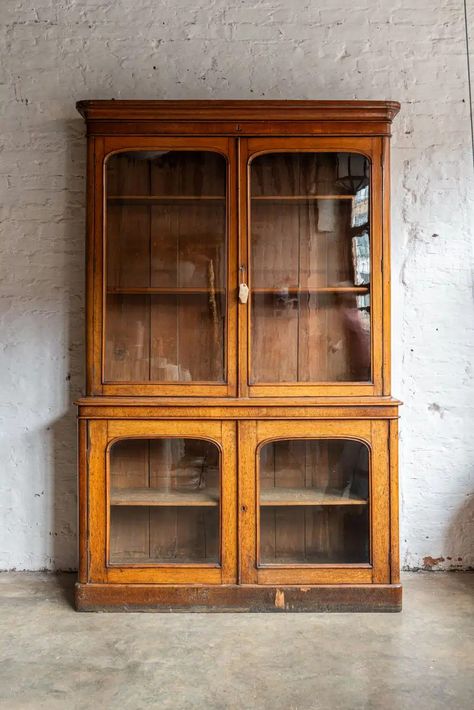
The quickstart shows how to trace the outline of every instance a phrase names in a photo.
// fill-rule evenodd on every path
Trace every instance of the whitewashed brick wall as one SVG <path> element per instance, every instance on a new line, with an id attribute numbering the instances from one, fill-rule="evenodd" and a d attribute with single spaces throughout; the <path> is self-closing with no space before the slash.
<path id="1" fill-rule="evenodd" d="M 465 14 L 463 0 L 177 0 L 8 0 L 1 4 L 0 106 L 2 139 L 0 158 L 1 222 L 0 255 L 1 334 L 0 389 L 0 569 L 74 568 L 76 564 L 76 529 L 75 412 L 72 403 L 83 388 L 85 140 L 83 123 L 73 108 L 78 98 L 251 98 L 392 99 L 401 101 L 403 110 L 393 126 L 393 392 L 403 400 L 401 428 L 402 556 L 405 567 L 461 568 L 474 565 L 474 476 L 473 298 L 470 267 L 473 232 L 473 187 Z M 471 42 L 474 47 L 474 0 L 468 0 Z"/>

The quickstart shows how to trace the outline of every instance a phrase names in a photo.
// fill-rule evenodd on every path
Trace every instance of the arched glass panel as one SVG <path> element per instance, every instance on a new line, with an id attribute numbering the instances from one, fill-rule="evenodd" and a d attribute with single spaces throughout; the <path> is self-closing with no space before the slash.
<path id="1" fill-rule="evenodd" d="M 260 564 L 323 564 L 366 563 L 370 562 L 369 507 L 369 448 L 361 441 L 338 439 L 294 439 L 274 441 L 263 445 L 259 451 L 260 505 Z"/>
<path id="2" fill-rule="evenodd" d="M 288 152 L 262 154 L 252 160 L 250 166 L 250 246 L 251 342 L 250 383 L 370 382 L 371 378 L 370 293 L 371 270 L 370 243 L 370 162 L 360 154 L 337 152 Z"/>
<path id="3" fill-rule="evenodd" d="M 183 438 L 157 438 L 153 439 L 125 439 L 115 442 L 110 449 L 110 544 L 109 561 L 114 564 L 219 563 L 220 454 L 217 445 L 207 440 Z"/>
<path id="4" fill-rule="evenodd" d="M 226 247 L 226 158 L 218 153 L 206 151 L 130 151 L 112 155 L 106 162 L 106 251 L 105 363 L 104 373 L 106 382 L 225 382 Z"/>

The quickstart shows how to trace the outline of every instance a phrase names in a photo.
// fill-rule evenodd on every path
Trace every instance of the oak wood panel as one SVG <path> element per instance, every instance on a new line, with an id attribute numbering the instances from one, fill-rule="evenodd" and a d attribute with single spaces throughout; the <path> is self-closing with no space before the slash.
<path id="1" fill-rule="evenodd" d="M 93 407 L 100 407 L 107 406 L 122 407 L 142 405 L 147 406 L 175 406 L 179 407 L 200 406 L 211 406 L 220 408 L 233 407 L 237 404 L 243 407 L 282 407 L 291 408 L 304 406 L 309 407 L 319 406 L 340 409 L 345 407 L 374 408 L 390 409 L 396 412 L 398 407 L 403 404 L 400 400 L 390 396 L 377 396 L 373 397 L 361 396 L 354 396 L 341 398 L 336 396 L 306 397 L 304 399 L 296 398 L 281 401 L 281 398 L 271 397 L 262 398 L 255 402 L 254 398 L 242 397 L 236 398 L 232 397 L 216 399 L 210 396 L 200 398 L 198 405 L 193 397 L 181 397 L 177 399 L 162 397 L 150 397 L 144 400 L 141 396 L 134 396 L 91 396 L 81 397 L 76 400 L 75 404 L 80 407 L 88 406 Z"/>
<path id="2" fill-rule="evenodd" d="M 383 295 L 382 333 L 383 341 L 383 394 L 390 394 L 391 390 L 391 261 L 390 238 L 391 219 L 390 212 L 390 186 L 391 182 L 390 171 L 390 144 L 388 139 L 381 139 L 382 161 L 382 197 L 381 201 L 383 213 L 382 222 L 382 273 Z"/>
<path id="3" fill-rule="evenodd" d="M 239 540 L 239 573 L 238 582 L 244 584 L 250 584 L 257 581 L 256 555 L 258 542 L 257 537 L 257 494 L 255 482 L 255 452 L 257 445 L 255 421 L 241 421 L 238 425 L 239 486 L 238 491 L 239 526 L 238 530 Z"/>
<path id="4" fill-rule="evenodd" d="M 400 109 L 400 103 L 392 101 L 368 101 L 286 100 L 119 100 L 95 100 L 77 101 L 76 108 L 85 119 L 124 120 L 192 120 L 196 122 L 220 119 L 235 121 L 252 120 L 260 118 L 264 120 L 276 119 L 290 121 L 333 120 L 392 121 Z"/>
<path id="5" fill-rule="evenodd" d="M 382 121 L 365 122 L 359 121 L 300 121 L 297 125 L 298 129 L 295 133 L 295 123 L 290 121 L 272 121 L 268 120 L 242 121 L 243 122 L 213 121 L 206 122 L 206 135 L 217 137 L 225 136 L 232 137 L 242 137 L 295 135 L 307 137 L 325 137 L 329 135 L 342 138 L 350 136 L 381 136 L 389 137 L 391 133 L 391 128 L 389 123 Z M 97 120 L 91 119 L 88 123 L 88 135 L 98 137 L 114 135 L 128 137 L 149 137 L 153 136 L 172 137 L 181 136 L 200 138 L 204 132 L 201 123 L 193 121 L 180 121 L 179 123 L 167 121 L 131 121 Z"/>
<path id="6" fill-rule="evenodd" d="M 399 579 L 396 423 L 399 402 L 390 398 L 389 279 L 389 125 L 400 106 L 389 102 L 118 102 L 81 102 L 80 109 L 88 120 L 88 206 L 87 391 L 90 396 L 80 401 L 80 521 L 81 580 L 109 581 L 110 585 L 81 585 L 85 606 L 112 598 L 172 604 L 231 605 L 238 600 L 254 608 L 299 609 L 355 604 L 400 608 L 400 587 L 365 583 Z M 264 217 L 262 229 L 271 239 L 270 216 L 279 229 L 282 218 L 299 227 L 297 278 L 286 283 L 290 299 L 298 301 L 292 317 L 297 324 L 296 363 L 289 356 L 286 363 L 302 381 L 296 389 L 292 383 L 249 385 L 248 316 L 253 298 L 279 299 L 279 284 L 256 283 L 248 305 L 237 303 L 238 265 L 244 265 L 241 281 L 248 281 L 248 232 L 247 157 L 271 145 L 272 150 L 361 151 L 372 158 L 371 248 L 373 269 L 370 289 L 342 286 L 350 264 L 346 244 L 336 240 L 337 250 L 319 223 L 319 212 L 330 209 L 336 237 L 353 200 L 329 190 L 329 176 L 317 195 L 313 189 L 315 175 L 307 168 L 292 182 L 275 184 L 274 194 L 253 194 L 251 207 Z M 371 499 L 373 569 L 368 565 L 295 565 L 290 559 L 321 544 L 317 537 L 331 530 L 315 520 L 343 509 L 349 514 L 368 507 L 357 501 L 322 505 L 318 490 L 327 488 L 329 468 L 340 477 L 329 446 L 315 457 L 308 447 L 302 466 L 268 473 L 286 486 L 286 507 L 269 498 L 261 510 L 288 518 L 279 527 L 277 545 L 270 526 L 275 565 L 256 566 L 259 537 L 255 448 L 267 425 L 274 435 L 297 428 L 297 435 L 318 429 L 353 437 L 364 430 L 372 446 Z M 138 505 L 128 512 L 143 517 L 131 525 L 132 554 L 121 565 L 106 566 L 108 516 L 105 447 L 115 438 L 134 436 L 149 438 L 148 477 L 160 486 L 160 454 L 152 449 L 156 435 L 183 436 L 183 431 L 221 443 L 222 453 L 221 507 L 190 506 L 191 518 L 179 517 L 180 506 Z M 215 262 L 213 292 L 218 296 L 228 287 L 228 301 L 220 307 L 220 316 L 227 312 L 227 384 L 206 384 L 206 373 L 214 367 L 208 353 L 216 333 L 200 326 L 199 343 L 186 326 L 184 302 L 194 301 L 196 308 L 189 320 L 198 323 L 210 301 L 204 268 L 184 269 L 178 264 L 193 261 L 210 235 L 221 230 L 224 218 L 222 197 L 211 162 L 202 172 L 140 176 L 140 166 L 131 167 L 122 177 L 111 174 L 108 229 L 119 236 L 118 251 L 131 268 L 123 270 L 114 258 L 108 265 L 108 284 L 104 284 L 103 253 L 103 160 L 110 152 L 132 150 L 183 151 L 216 150 L 227 157 L 228 195 L 225 218 L 229 238 L 227 272 L 209 250 L 204 257 Z M 344 336 L 341 304 L 370 291 L 373 338 L 373 383 L 311 382 L 318 374 L 311 345 L 331 330 L 334 348 Z M 197 364 L 204 381 L 180 384 L 172 381 L 157 386 L 149 380 L 163 367 L 164 351 L 178 362 L 171 346 L 173 327 L 188 356 L 187 369 L 194 367 L 193 354 L 206 351 Z M 123 347 L 118 347 L 117 381 L 102 383 L 104 303 L 113 303 Z M 121 335 L 127 317 L 142 325 L 149 343 L 147 381 L 138 384 L 119 381 L 131 368 L 129 350 L 140 346 L 137 330 L 129 341 Z M 170 530 L 178 534 L 195 559 L 156 567 L 153 561 L 170 554 Z M 276 272 L 288 270 L 295 250 L 265 249 L 259 264 L 273 263 Z M 343 350 L 355 347 L 348 339 L 323 363 L 323 371 L 336 379 L 344 374 Z M 200 514 L 220 515 L 221 541 L 209 539 Z M 295 505 L 295 490 L 302 482 L 314 492 L 313 505 Z M 138 488 L 141 467 L 139 455 L 122 473 L 122 482 L 138 477 L 130 488 Z M 304 268 L 310 258 L 326 265 L 319 275 Z M 236 582 L 238 568 L 240 581 L 260 582 L 261 587 L 225 587 Z M 273 356 L 265 344 L 259 368 L 269 367 Z M 149 527 L 148 549 L 138 530 L 145 519 Z M 272 586 L 274 579 L 286 587 L 289 580 L 296 580 L 305 590 Z M 166 301 L 166 317 L 156 322 L 157 304 Z M 331 522 L 333 546 L 344 538 Z M 206 561 L 218 555 L 221 547 L 222 568 Z M 111 513 L 128 514 L 126 506 L 114 505 Z M 237 452 L 241 474 L 237 490 Z M 238 453 L 236 449 L 236 419 L 239 427 Z M 91 430 L 90 448 L 84 432 Z M 188 234 L 191 224 L 197 243 Z"/>
<path id="7" fill-rule="evenodd" d="M 371 521 L 372 533 L 371 537 L 372 551 L 372 557 L 374 561 L 374 569 L 373 582 L 378 583 L 390 583 L 390 484 L 389 479 L 390 475 L 389 464 L 389 424 L 385 422 L 375 422 L 371 423 L 372 436 L 371 487 L 371 500 L 373 501 L 371 509 Z"/>
<path id="8" fill-rule="evenodd" d="M 96 138 L 89 137 L 87 144 L 87 170 L 86 181 L 87 185 L 86 202 L 86 390 L 87 394 L 98 393 L 96 389 L 97 383 L 101 378 L 97 371 L 101 366 L 101 357 L 97 360 L 95 356 L 95 326 L 96 311 L 95 292 L 95 278 L 102 274 L 95 274 L 96 241 L 97 237 L 96 230 L 96 162 L 95 158 Z"/>
<path id="9" fill-rule="evenodd" d="M 88 576 L 89 582 L 105 582 L 107 578 L 105 569 L 107 541 L 106 476 L 106 450 L 108 434 L 108 421 L 95 421 L 89 423 L 89 453 L 88 528 L 89 565 Z"/>
<path id="10" fill-rule="evenodd" d="M 398 453 L 398 421 L 393 421 L 388 423 L 390 436 L 389 445 L 390 471 L 390 562 L 391 582 L 398 584 L 400 581 L 400 559 L 399 540 L 400 536 L 399 529 L 399 481 L 398 464 L 399 460 Z"/>
<path id="11" fill-rule="evenodd" d="M 79 419 L 78 424 L 78 530 L 79 560 L 78 581 L 82 583 L 87 582 L 88 578 L 89 548 L 88 511 L 89 471 L 89 425 L 87 421 Z"/>
<path id="12" fill-rule="evenodd" d="M 352 567 L 344 565 L 337 566 L 337 565 L 325 567 L 321 565 L 312 568 L 308 566 L 293 569 L 289 568 L 278 567 L 262 566 L 258 572 L 258 583 L 263 585 L 267 584 L 272 585 L 278 584 L 285 585 L 338 584 L 342 585 L 349 584 L 368 584 L 372 582 L 372 569 L 364 569 L 362 566 Z"/>
<path id="13" fill-rule="evenodd" d="M 402 607 L 402 585 L 346 584 L 336 585 L 332 584 L 291 586 L 285 585 L 227 585 L 211 586 L 192 584 L 187 586 L 165 585 L 125 584 L 116 583 L 112 585 L 76 584 L 76 605 L 79 611 L 142 611 L 171 612 L 175 610 L 194 612 L 210 611 L 225 612 L 400 612 Z"/>

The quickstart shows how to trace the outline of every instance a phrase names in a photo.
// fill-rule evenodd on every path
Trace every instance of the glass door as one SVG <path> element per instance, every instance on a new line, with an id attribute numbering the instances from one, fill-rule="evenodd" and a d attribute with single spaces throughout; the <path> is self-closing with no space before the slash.
<path id="1" fill-rule="evenodd" d="M 386 448 L 387 422 L 329 421 L 305 422 L 249 422 L 240 424 L 240 438 L 252 465 L 242 471 L 241 522 L 244 528 L 244 540 L 249 540 L 242 555 L 244 562 L 243 574 L 250 582 L 292 584 L 305 580 L 309 583 L 368 583 L 388 579 L 389 531 L 384 522 L 384 509 L 387 505 L 388 462 Z"/>
<path id="2" fill-rule="evenodd" d="M 245 153 L 247 168 L 247 230 L 242 251 L 247 256 L 246 279 L 250 288 L 246 326 L 240 334 L 248 339 L 247 375 L 244 382 L 251 395 L 296 394 L 373 394 L 380 385 L 381 357 L 378 338 L 373 336 L 380 314 L 379 301 L 381 264 L 375 260 L 380 248 L 381 218 L 378 200 L 373 197 L 373 184 L 379 177 L 379 168 L 374 168 L 378 144 L 371 140 L 351 141 L 340 139 L 336 145 L 327 139 L 254 139 L 248 141 Z"/>
<path id="3" fill-rule="evenodd" d="M 229 354 L 229 343 L 234 342 L 233 325 L 234 316 L 228 302 L 228 285 L 235 271 L 232 241 L 234 232 L 230 205 L 234 188 L 230 166 L 231 152 L 228 139 L 169 139 L 161 145 L 143 138 L 143 145 L 137 146 L 137 140 L 109 138 L 104 150 L 104 203 L 103 286 L 102 394 L 123 394 L 218 395 L 234 393 L 235 358 Z"/>
<path id="4" fill-rule="evenodd" d="M 235 581 L 236 537 L 235 502 L 236 497 L 235 422 L 174 422 L 124 421 L 91 422 L 91 480 L 90 513 L 96 521 L 93 527 L 95 539 L 91 540 L 93 576 L 104 581 L 126 581 L 217 583 Z"/>

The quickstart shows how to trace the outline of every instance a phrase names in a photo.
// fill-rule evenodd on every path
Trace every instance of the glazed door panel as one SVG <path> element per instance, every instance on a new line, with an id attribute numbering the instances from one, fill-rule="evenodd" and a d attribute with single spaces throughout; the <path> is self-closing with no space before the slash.
<path id="1" fill-rule="evenodd" d="M 96 236 L 94 255 L 94 328 L 90 334 L 93 348 L 100 353 L 101 372 L 91 372 L 95 392 L 104 394 L 223 395 L 235 394 L 236 364 L 236 314 L 235 307 L 236 271 L 235 255 L 236 193 L 233 159 L 235 142 L 225 138 L 151 139 L 108 138 L 96 140 L 97 221 L 95 226 Z"/>
<path id="2" fill-rule="evenodd" d="M 379 333 L 381 329 L 381 267 L 382 219 L 380 194 L 381 186 L 381 143 L 378 139 L 280 138 L 243 140 L 240 176 L 242 185 L 241 211 L 247 216 L 242 222 L 241 249 L 242 261 L 241 278 L 250 289 L 248 301 L 240 304 L 241 372 L 241 390 L 252 396 L 278 395 L 289 396 L 328 394 L 340 395 L 381 393 L 382 348 Z"/>
<path id="3" fill-rule="evenodd" d="M 389 484 L 388 423 L 380 421 L 318 421 L 305 422 L 261 421 L 239 423 L 240 478 L 241 582 L 246 583 L 279 584 L 328 584 L 389 582 L 388 488 Z"/>
<path id="4" fill-rule="evenodd" d="M 90 421 L 89 465 L 90 487 L 90 581 L 180 583 L 188 582 L 216 584 L 229 583 L 236 580 L 236 497 L 235 422 L 159 421 Z"/>

